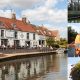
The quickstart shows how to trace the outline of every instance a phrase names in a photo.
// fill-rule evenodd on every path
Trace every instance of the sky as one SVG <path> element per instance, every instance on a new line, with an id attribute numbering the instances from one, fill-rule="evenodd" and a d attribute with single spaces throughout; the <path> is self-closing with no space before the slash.
<path id="1" fill-rule="evenodd" d="M 80 23 L 68 23 L 68 26 L 71 26 L 72 28 L 73 29 L 79 33 L 80 33 L 80 28 L 79 30 L 80 26 Z"/>
<path id="2" fill-rule="evenodd" d="M 22 16 L 26 16 L 29 21 L 33 24 L 38 25 L 43 25 L 48 28 L 52 30 L 59 30 L 60 34 L 60 37 L 67 38 L 67 0 L 1 0 L 0 3 L 0 16 L 5 17 L 6 17 L 10 18 L 11 16 L 11 11 L 14 11 L 15 12 L 18 19 L 21 19 Z"/>

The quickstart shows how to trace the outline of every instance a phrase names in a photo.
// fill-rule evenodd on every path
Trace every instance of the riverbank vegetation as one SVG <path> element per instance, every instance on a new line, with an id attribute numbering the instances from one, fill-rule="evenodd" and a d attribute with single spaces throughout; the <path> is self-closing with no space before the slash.
<path id="1" fill-rule="evenodd" d="M 72 79 L 73 80 L 80 80 L 80 62 L 75 65 L 73 65 L 73 69 L 72 67 L 70 75 Z"/>
<path id="2" fill-rule="evenodd" d="M 54 48 L 64 47 L 65 49 L 67 46 L 67 40 L 64 38 L 60 38 L 60 40 L 59 41 L 55 41 L 53 38 L 49 38 L 47 39 L 46 40 L 47 46 L 49 46 L 50 48 L 50 46 Z"/>

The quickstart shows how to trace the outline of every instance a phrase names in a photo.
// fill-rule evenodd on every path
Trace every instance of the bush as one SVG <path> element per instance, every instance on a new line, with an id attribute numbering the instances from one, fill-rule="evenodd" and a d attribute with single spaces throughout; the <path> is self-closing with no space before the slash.
<path id="1" fill-rule="evenodd" d="M 80 80 L 80 63 L 78 63 L 71 69 L 71 73 L 70 73 L 72 80 Z"/>
<path id="2" fill-rule="evenodd" d="M 52 44 L 52 47 L 59 48 L 59 45 L 58 44 L 54 44 L 53 46 Z"/>

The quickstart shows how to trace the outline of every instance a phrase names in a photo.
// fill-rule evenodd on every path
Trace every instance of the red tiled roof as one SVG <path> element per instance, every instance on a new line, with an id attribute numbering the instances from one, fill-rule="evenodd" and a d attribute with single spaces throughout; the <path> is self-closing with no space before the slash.
<path id="1" fill-rule="evenodd" d="M 52 32 L 52 36 L 54 36 L 54 37 L 58 36 L 58 32 L 59 34 L 58 30 L 52 30 L 54 31 L 50 31 Z"/>
<path id="2" fill-rule="evenodd" d="M 26 23 L 21 22 L 23 21 L 10 19 L 8 18 L 0 17 L 0 21 L 4 23 L 4 27 L 2 28 L 11 29 L 17 29 L 22 31 L 31 32 L 35 32 L 35 31 L 32 26 L 33 26 L 33 25 Z M 16 24 L 16 28 L 13 28 L 12 25 L 13 24 L 15 23 Z"/>
<path id="3" fill-rule="evenodd" d="M 58 30 L 52 30 L 54 31 L 49 30 L 43 26 L 44 27 L 38 26 L 40 27 L 33 27 L 39 35 L 43 35 L 51 37 L 56 37 L 58 34 Z"/>
<path id="4" fill-rule="evenodd" d="M 1 17 L 0 16 L 0 21 L 3 22 L 3 26 L 1 27 L 0 28 L 10 29 L 15 30 L 19 30 L 27 32 L 35 32 L 39 34 L 39 35 L 43 35 L 47 36 L 54 37 L 58 35 L 58 30 L 51 31 L 46 28 L 43 26 L 36 27 L 36 26 L 31 24 L 22 22 L 23 21 L 19 20 L 14 19 L 16 20 L 7 18 Z M 16 27 L 15 28 L 11 25 L 14 24 L 16 24 Z"/>

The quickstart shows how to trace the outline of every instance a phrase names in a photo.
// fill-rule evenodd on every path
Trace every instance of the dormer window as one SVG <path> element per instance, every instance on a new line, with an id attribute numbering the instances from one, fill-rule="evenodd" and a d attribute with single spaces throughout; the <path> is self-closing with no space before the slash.
<path id="1" fill-rule="evenodd" d="M 11 24 L 13 28 L 16 28 L 16 24 L 14 23 Z"/>

